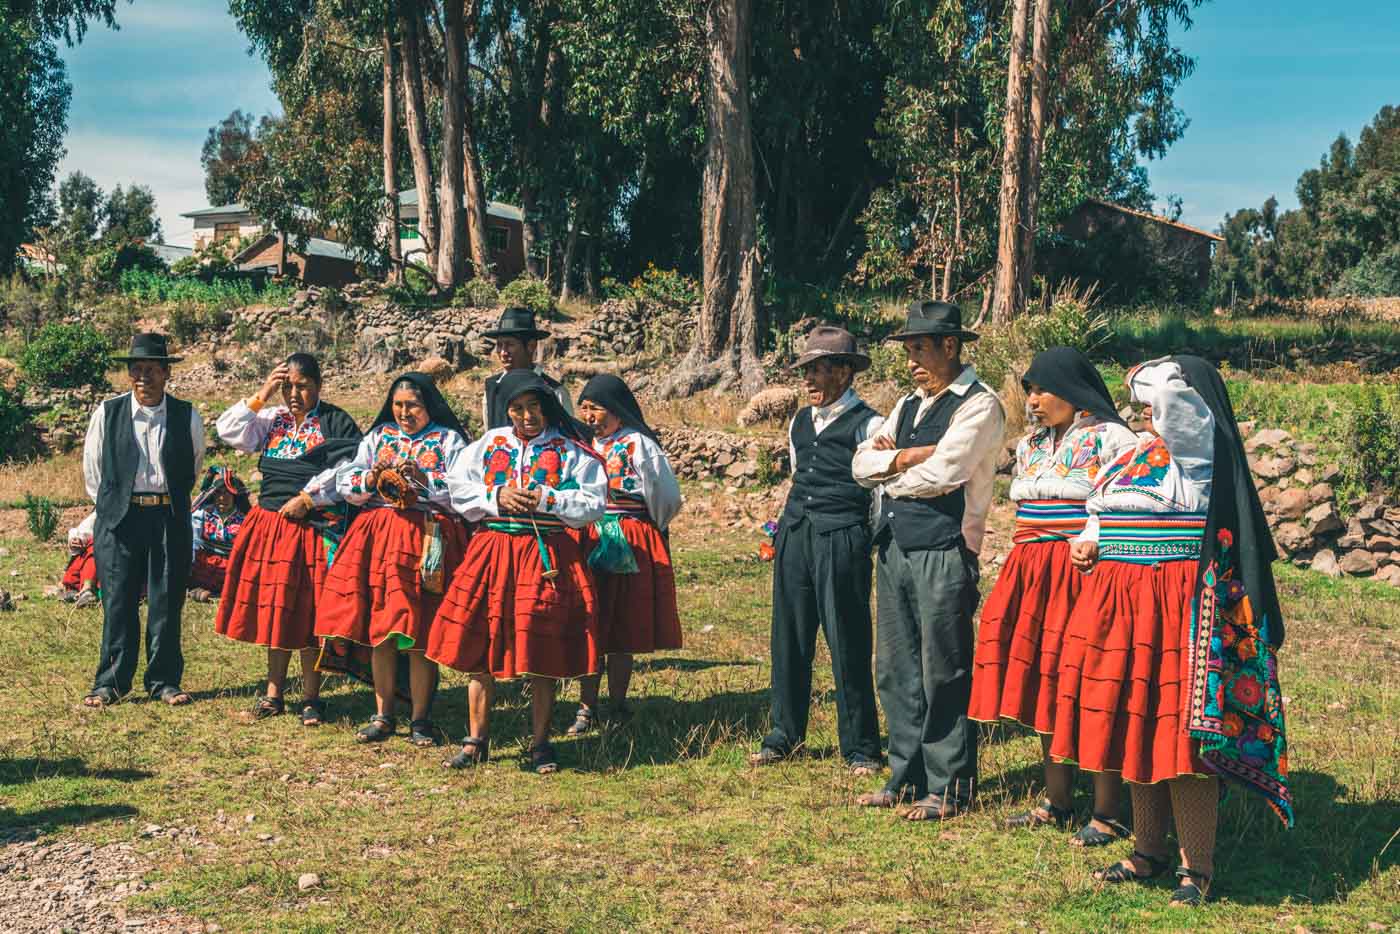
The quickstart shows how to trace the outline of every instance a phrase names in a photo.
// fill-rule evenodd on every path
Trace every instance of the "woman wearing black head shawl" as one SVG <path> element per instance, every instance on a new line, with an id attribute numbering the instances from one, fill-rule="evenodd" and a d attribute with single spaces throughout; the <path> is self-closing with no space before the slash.
<path id="1" fill-rule="evenodd" d="M 1266 795 L 1287 824 L 1292 824 L 1282 706 L 1272 652 L 1282 632 L 1269 564 L 1274 552 L 1253 487 L 1225 387 L 1212 366 L 1200 358 L 1180 357 L 1141 364 L 1126 376 L 1133 400 L 1141 405 L 1149 433 L 1104 472 L 1088 505 L 1090 520 L 1071 552 L 1077 567 L 1092 571 L 1067 627 L 1061 658 L 1052 755 L 1094 771 L 1116 771 L 1131 784 L 1136 848 L 1130 858 L 1096 872 L 1098 880 L 1113 883 L 1153 878 L 1171 865 L 1165 834 L 1174 821 L 1181 863 L 1171 905 L 1194 906 L 1203 902 L 1213 871 L 1219 775 L 1239 779 Z"/>
<path id="2" fill-rule="evenodd" d="M 1017 506 L 1013 547 L 982 612 L 975 658 L 969 717 L 989 723 L 1006 718 L 1031 727 L 1040 734 L 1045 755 L 1046 796 L 1034 809 L 1008 819 L 1007 827 L 1069 826 L 1073 821 L 1073 768 L 1048 758 L 1054 719 L 1058 665 L 1065 624 L 1080 594 L 1083 579 L 1070 562 L 1070 540 L 1083 531 L 1087 518 L 1085 504 L 1102 469 L 1136 443 L 1136 436 L 1121 420 L 1099 372 L 1083 353 L 1065 346 L 1038 353 L 1021 381 L 1027 394 L 1028 432 L 1018 443 L 1010 496 Z M 1103 846 L 1130 833 L 1118 820 L 1120 781 L 1109 772 L 1096 775 L 1092 817 L 1070 840 L 1077 846 Z"/>
<path id="3" fill-rule="evenodd" d="M 592 377 L 579 396 L 578 413 L 594 432 L 593 446 L 605 463 L 608 484 L 606 514 L 593 528 L 588 545 L 598 587 L 599 618 L 607 664 L 609 697 L 615 713 L 622 717 L 635 654 L 682 648 L 682 640 L 671 559 L 664 533 L 682 504 L 680 487 L 654 432 L 646 422 L 636 399 L 623 380 L 609 373 Z M 597 712 L 600 676 L 592 675 L 580 679 L 581 704 L 569 733 L 576 736 L 592 728 Z"/>
<path id="4" fill-rule="evenodd" d="M 311 354 L 295 353 L 273 370 L 259 392 L 225 410 L 216 425 L 221 439 L 240 452 L 260 452 L 259 469 L 262 476 L 258 505 L 249 511 L 229 555 L 225 589 L 216 617 L 215 630 L 232 639 L 268 648 L 268 692 L 256 700 L 249 715 L 256 721 L 284 712 L 284 683 L 293 652 L 300 652 L 303 678 L 302 724 L 316 726 L 325 718 L 314 630 L 317 602 L 328 567 L 347 522 L 346 508 L 335 488 L 335 469 L 352 456 L 363 435 L 349 414 L 320 398 L 322 378 L 318 361 Z"/>
<path id="5" fill-rule="evenodd" d="M 557 679 L 597 673 L 601 663 L 595 589 L 589 576 L 579 531 L 603 517 L 607 483 L 602 463 L 587 441 L 582 427 L 565 413 L 549 385 L 532 370 L 511 370 L 501 380 L 497 390 L 505 403 L 512 427 L 488 430 L 455 464 L 449 475 L 453 506 L 467 521 L 482 523 L 452 581 L 429 636 L 428 658 L 472 676 L 468 697 L 469 736 L 450 766 L 461 769 L 487 759 L 491 695 L 495 678 L 530 677 L 533 728 L 532 765 L 541 775 L 558 769 L 548 734 Z"/>
<path id="6" fill-rule="evenodd" d="M 444 586 L 465 550 L 466 532 L 451 510 L 447 473 L 467 447 L 466 431 L 427 375 L 409 372 L 395 380 L 377 418 L 352 459 L 337 472 L 336 488 L 350 504 L 364 507 L 351 525 L 325 581 L 315 627 L 316 636 L 371 647 L 377 713 L 357 735 L 359 742 L 380 742 L 395 733 L 395 674 L 399 652 L 409 654 L 412 704 L 410 739 L 417 746 L 436 745 L 437 735 L 429 714 L 438 672 L 424 654 Z"/>

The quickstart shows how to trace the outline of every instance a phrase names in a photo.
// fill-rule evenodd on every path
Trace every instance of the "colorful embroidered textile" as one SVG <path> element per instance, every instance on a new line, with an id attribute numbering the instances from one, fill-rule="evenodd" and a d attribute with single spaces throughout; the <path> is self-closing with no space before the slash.
<path id="1" fill-rule="evenodd" d="M 1100 515 L 1099 551 L 1101 560 L 1146 564 L 1178 560 L 1198 560 L 1207 516 L 1203 513 L 1149 513 L 1105 512 Z"/>
<path id="2" fill-rule="evenodd" d="M 1044 499 L 1023 501 L 1017 504 L 1015 529 L 1013 535 L 1013 544 L 1069 540 L 1083 531 L 1088 515 L 1083 500 Z"/>
<path id="3" fill-rule="evenodd" d="M 447 491 L 445 445 L 452 430 L 432 424 L 415 435 L 408 435 L 394 423 L 377 427 L 372 456 L 375 463 L 386 466 L 410 462 L 415 463 L 427 477 L 427 491 L 421 498 Z M 372 495 L 377 493 L 366 486 L 370 471 L 357 469 L 349 475 L 349 491 L 355 495 Z"/>
<path id="4" fill-rule="evenodd" d="M 246 517 L 245 513 L 235 510 L 226 515 L 219 513 L 215 508 L 200 509 L 194 514 L 195 538 L 195 551 L 207 551 L 222 556 L 228 556 L 234 541 Z"/>

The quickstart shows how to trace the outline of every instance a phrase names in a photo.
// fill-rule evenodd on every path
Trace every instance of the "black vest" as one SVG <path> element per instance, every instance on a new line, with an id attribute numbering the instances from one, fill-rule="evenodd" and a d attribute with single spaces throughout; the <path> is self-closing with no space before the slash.
<path id="1" fill-rule="evenodd" d="M 101 453 L 101 481 L 96 499 L 97 521 L 108 527 L 115 527 L 125 516 L 130 505 L 140 455 L 132 418 L 132 396 L 128 393 L 104 402 L 104 441 Z M 165 434 L 160 457 L 171 502 L 170 508 L 175 515 L 189 516 L 195 469 L 191 431 L 192 403 L 167 395 Z"/>
<path id="2" fill-rule="evenodd" d="M 871 493 L 857 484 L 852 475 L 852 460 L 858 441 L 858 429 L 877 414 L 864 403 L 860 403 L 841 415 L 818 435 L 815 429 L 811 407 L 803 408 L 794 419 L 791 437 L 795 455 L 792 486 L 782 516 L 782 525 L 793 525 L 807 517 L 818 532 L 826 532 L 868 522 L 870 513 Z"/>
<path id="3" fill-rule="evenodd" d="M 876 542 L 881 544 L 890 533 L 903 552 L 947 549 L 963 543 L 962 527 L 965 505 L 965 490 L 961 486 L 947 494 L 927 499 L 911 499 L 884 497 L 876 533 Z M 958 409 L 976 394 L 986 391 L 981 383 L 974 382 L 964 395 L 947 390 L 915 424 L 915 417 L 922 401 L 916 396 L 909 396 L 902 407 L 895 435 L 896 447 L 900 449 L 939 444 Z"/>
<path id="4" fill-rule="evenodd" d="M 501 380 L 507 373 L 503 372 L 486 378 L 485 383 L 485 406 L 487 417 L 487 423 L 482 430 L 502 428 L 511 425 L 507 410 L 506 400 L 497 400 L 496 393 Z M 546 374 L 540 373 L 541 378 L 555 391 L 556 397 L 561 395 L 562 383 L 552 378 Z"/>

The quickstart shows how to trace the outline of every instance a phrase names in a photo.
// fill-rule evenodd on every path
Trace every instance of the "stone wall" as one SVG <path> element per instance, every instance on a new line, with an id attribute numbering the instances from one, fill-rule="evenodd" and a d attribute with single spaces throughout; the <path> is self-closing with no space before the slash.
<path id="1" fill-rule="evenodd" d="M 787 477 L 789 456 L 785 442 L 769 439 L 747 438 L 722 432 L 685 428 L 660 427 L 658 432 L 673 469 L 679 478 L 700 481 L 711 481 L 731 486 L 747 486 L 759 483 L 763 479 L 773 481 Z M 772 475 L 763 478 L 765 460 Z"/>

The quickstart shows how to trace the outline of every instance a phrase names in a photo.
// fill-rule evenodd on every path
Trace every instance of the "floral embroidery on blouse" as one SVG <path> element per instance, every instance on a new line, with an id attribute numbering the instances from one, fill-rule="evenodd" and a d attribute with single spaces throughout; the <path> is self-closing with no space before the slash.
<path id="1" fill-rule="evenodd" d="M 278 459 L 295 459 L 323 443 L 325 439 L 322 430 L 319 414 L 315 412 L 308 414 L 298 426 L 289 412 L 283 408 L 275 417 L 264 445 L 264 452 L 267 456 Z"/>
<path id="2" fill-rule="evenodd" d="M 379 428 L 373 455 L 374 464 L 387 466 L 403 462 L 413 462 L 425 473 L 430 493 L 435 494 L 447 490 L 443 447 L 450 430 L 432 427 L 416 435 L 408 435 L 395 424 L 386 424 Z M 351 494 L 362 495 L 374 492 L 364 486 L 370 472 L 355 470 L 350 477 Z"/>
<path id="3" fill-rule="evenodd" d="M 486 451 L 484 461 L 484 481 L 487 487 L 493 489 L 497 487 L 508 485 L 515 472 L 517 457 L 517 450 L 504 435 L 495 435 Z"/>
<path id="4" fill-rule="evenodd" d="M 636 439 L 624 437 L 606 442 L 603 453 L 608 481 L 608 491 L 610 499 L 620 496 L 631 498 L 640 498 L 644 494 L 641 479 L 634 465 L 636 453 Z"/>
<path id="5" fill-rule="evenodd" d="M 563 473 L 563 460 L 569 444 L 563 437 L 557 437 L 541 445 L 531 446 L 529 466 L 527 473 L 529 481 L 527 488 L 541 486 L 555 489 L 559 487 Z"/>
<path id="6" fill-rule="evenodd" d="M 200 519 L 197 545 L 211 547 L 227 552 L 232 545 L 245 518 L 244 513 L 234 510 L 226 516 L 212 509 L 199 509 Z"/>
<path id="7" fill-rule="evenodd" d="M 1120 487 L 1159 487 L 1167 473 L 1171 462 L 1171 457 L 1164 441 L 1159 437 L 1155 437 L 1147 444 L 1137 449 L 1114 465 L 1118 476 L 1109 482 Z"/>
<path id="8" fill-rule="evenodd" d="M 1017 478 L 1031 479 L 1050 471 L 1062 479 L 1078 480 L 1091 487 L 1102 469 L 1102 449 L 1107 433 L 1107 424 L 1099 424 L 1071 430 L 1074 434 L 1070 443 L 1056 447 L 1053 428 L 1039 427 L 1018 447 Z"/>

